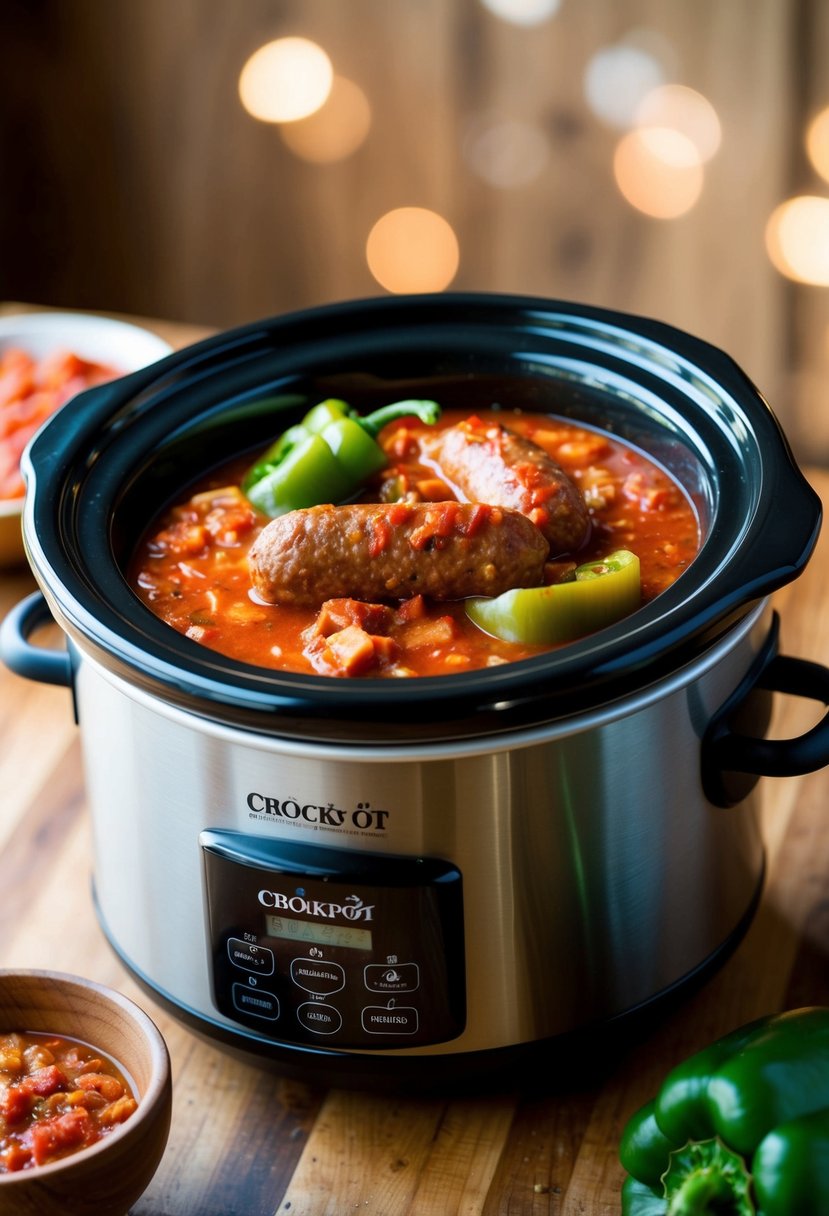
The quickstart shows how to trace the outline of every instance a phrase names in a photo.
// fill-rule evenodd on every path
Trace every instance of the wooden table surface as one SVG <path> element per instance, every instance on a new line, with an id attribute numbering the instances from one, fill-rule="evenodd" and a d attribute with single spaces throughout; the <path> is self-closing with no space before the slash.
<path id="1" fill-rule="evenodd" d="M 341 1216 L 356 1212 L 381 1216 L 618 1216 L 622 1175 L 615 1152 L 623 1122 L 653 1091 L 666 1068 L 708 1040 L 764 1012 L 829 1001 L 829 771 L 795 779 L 765 780 L 764 832 L 769 856 L 765 896 L 746 938 L 719 973 L 595 1077 L 578 1084 L 549 1075 L 535 1092 L 417 1098 L 350 1092 L 286 1079 L 228 1055 L 181 1027 L 132 982 L 104 940 L 92 910 L 90 836 L 76 729 L 68 690 L 27 682 L 0 667 L 0 966 L 49 968 L 77 973 L 117 987 L 138 1002 L 157 1022 L 166 1038 L 173 1063 L 174 1113 L 168 1148 L 154 1180 L 133 1211 L 138 1216 Z M 803 577 L 775 597 L 782 614 L 782 650 L 789 654 L 829 664 L 829 606 L 825 574 L 829 549 L 829 528 Z M 789 738 L 810 726 L 822 708 L 794 698 L 777 698 L 773 732 Z M 28 571 L 0 571 L 0 617 L 35 586 Z M 194 329 L 153 325 L 176 345 L 198 336 Z M 829 473 L 809 470 L 810 481 L 829 505 Z"/>

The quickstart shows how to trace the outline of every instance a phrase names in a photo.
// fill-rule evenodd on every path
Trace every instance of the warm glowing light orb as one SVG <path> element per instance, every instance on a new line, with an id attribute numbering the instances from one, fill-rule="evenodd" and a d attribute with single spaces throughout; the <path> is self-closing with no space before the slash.
<path id="1" fill-rule="evenodd" d="M 820 176 L 829 182 L 829 106 L 818 113 L 811 121 L 806 132 L 806 149 L 811 163 Z"/>
<path id="2" fill-rule="evenodd" d="M 523 26 L 532 26 L 540 24 L 552 17 L 559 9 L 561 0 L 481 0 L 483 7 L 496 16 L 510 23 Z"/>
<path id="3" fill-rule="evenodd" d="M 584 76 L 584 89 L 588 104 L 597 117 L 609 125 L 622 129 L 630 127 L 635 120 L 636 109 L 646 95 L 664 82 L 663 68 L 656 57 L 640 46 L 620 44 L 598 50 L 588 62 Z"/>
<path id="4" fill-rule="evenodd" d="M 332 163 L 345 159 L 361 146 L 369 133 L 372 118 L 370 104 L 363 90 L 356 83 L 335 75 L 327 101 L 310 116 L 280 126 L 280 136 L 291 151 L 305 161 L 320 164 Z"/>
<path id="5" fill-rule="evenodd" d="M 243 67 L 239 80 L 239 95 L 245 109 L 254 117 L 262 121 L 276 123 L 290 122 L 305 118 L 324 105 L 332 86 L 333 69 L 327 53 L 313 41 L 299 37 L 285 37 L 264 45 L 252 54 Z"/>
<path id="6" fill-rule="evenodd" d="M 421 207 L 403 207 L 388 212 L 378 219 L 367 238 L 366 256 L 369 269 L 378 283 L 392 293 L 418 293 L 444 290 L 454 278 L 459 265 L 459 244 L 451 225 L 436 212 Z"/>
<path id="7" fill-rule="evenodd" d="M 698 151 L 690 140 L 678 131 L 666 128 L 649 128 L 629 132 L 618 142 L 613 163 L 615 180 L 622 195 L 630 205 L 652 218 L 673 219 L 685 214 L 695 205 L 702 191 L 704 174 Z"/>
<path id="8" fill-rule="evenodd" d="M 707 98 L 692 88 L 677 84 L 668 84 L 659 86 L 647 93 L 636 108 L 635 123 L 640 128 L 668 128 L 678 131 L 689 139 L 697 150 L 700 159 L 705 162 L 711 159 L 719 149 L 721 141 L 721 126 L 716 110 Z"/>
<path id="9" fill-rule="evenodd" d="M 765 235 L 767 251 L 774 266 L 786 277 L 802 283 L 818 286 L 829 286 L 829 198 L 803 195 L 786 200 L 775 209 L 768 221 Z"/>

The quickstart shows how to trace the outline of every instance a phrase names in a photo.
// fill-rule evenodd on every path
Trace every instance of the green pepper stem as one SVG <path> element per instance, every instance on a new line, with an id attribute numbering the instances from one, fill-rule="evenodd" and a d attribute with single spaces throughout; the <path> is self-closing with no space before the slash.
<path id="1" fill-rule="evenodd" d="M 668 1216 L 754 1216 L 756 1211 L 751 1194 L 751 1176 L 741 1156 L 732 1151 L 719 1139 L 703 1141 L 691 1141 L 683 1148 L 670 1154 L 669 1167 L 662 1178 L 668 1203 L 667 1210 Z"/>
<path id="2" fill-rule="evenodd" d="M 670 1216 L 706 1216 L 716 1214 L 720 1216 L 736 1216 L 742 1209 L 737 1205 L 733 1188 L 730 1181 L 715 1167 L 701 1170 L 689 1175 L 672 1197 L 668 1211 Z"/>
<path id="3" fill-rule="evenodd" d="M 382 428 L 389 422 L 399 418 L 414 415 L 427 425 L 435 424 L 440 415 L 440 407 L 436 402 L 428 400 L 406 400 L 386 405 L 364 417 L 352 411 L 350 415 L 372 438 L 376 438 Z"/>

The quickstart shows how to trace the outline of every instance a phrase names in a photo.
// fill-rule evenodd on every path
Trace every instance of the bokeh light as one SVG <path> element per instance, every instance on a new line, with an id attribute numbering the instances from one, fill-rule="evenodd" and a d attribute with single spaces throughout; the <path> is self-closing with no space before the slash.
<path id="1" fill-rule="evenodd" d="M 647 93 L 636 108 L 635 125 L 644 128 L 668 128 L 678 131 L 691 141 L 703 162 L 710 160 L 718 151 L 721 141 L 721 125 L 716 111 L 710 101 L 696 90 L 680 84 L 667 84 L 658 87 Z"/>
<path id="2" fill-rule="evenodd" d="M 310 116 L 280 126 L 280 136 L 289 149 L 297 156 L 306 161 L 319 164 L 333 163 L 345 159 L 356 151 L 366 139 L 371 125 L 371 107 L 365 94 L 356 83 L 335 75 L 327 101 Z"/>
<path id="3" fill-rule="evenodd" d="M 656 56 L 639 46 L 620 43 L 599 50 L 589 59 L 584 76 L 584 89 L 587 102 L 594 114 L 610 126 L 625 130 L 634 124 L 637 108 L 647 94 L 665 82 L 663 67 Z"/>
<path id="4" fill-rule="evenodd" d="M 829 286 L 829 199 L 805 195 L 792 198 L 779 205 L 772 214 L 766 226 L 766 247 L 773 265 L 785 276 L 798 282 L 819 286 Z"/>
<path id="5" fill-rule="evenodd" d="M 330 59 L 323 49 L 308 39 L 297 37 L 285 37 L 264 45 L 252 54 L 245 64 L 239 78 L 239 95 L 245 109 L 254 117 L 262 121 L 276 123 L 289 122 L 305 118 L 324 105 L 332 86 L 333 71 Z"/>
<path id="6" fill-rule="evenodd" d="M 481 0 L 483 7 L 496 16 L 510 23 L 522 26 L 533 26 L 543 23 L 554 15 L 559 9 L 561 0 Z"/>
<path id="7" fill-rule="evenodd" d="M 544 132 L 533 124 L 517 120 L 490 118 L 482 116 L 472 120 L 468 125 L 464 136 L 462 149 L 465 160 L 475 174 L 492 186 L 502 189 L 519 188 L 535 180 L 545 168 L 549 158 L 549 144 Z"/>
<path id="8" fill-rule="evenodd" d="M 698 200 L 702 190 L 704 173 L 699 154 L 691 141 L 680 132 L 667 128 L 649 128 L 629 132 L 618 142 L 613 161 L 614 174 L 619 190 L 630 205 L 652 218 L 674 219 L 688 212 Z"/>
<path id="9" fill-rule="evenodd" d="M 379 284 L 392 293 L 418 293 L 444 290 L 454 278 L 459 265 L 459 248 L 456 236 L 450 224 L 436 212 L 421 207 L 403 207 L 385 213 L 373 226 L 366 243 L 366 257 L 370 271 Z"/>
<path id="10" fill-rule="evenodd" d="M 806 132 L 806 149 L 810 160 L 814 168 L 820 176 L 829 182 L 829 106 L 818 113 L 811 121 Z"/>

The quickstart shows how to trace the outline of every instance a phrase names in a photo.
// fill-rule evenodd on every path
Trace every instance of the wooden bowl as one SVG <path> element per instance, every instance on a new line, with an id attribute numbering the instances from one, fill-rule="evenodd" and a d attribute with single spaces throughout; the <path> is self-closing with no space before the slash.
<path id="1" fill-rule="evenodd" d="M 0 1216 L 123 1216 L 146 1189 L 158 1166 L 166 1145 L 171 1118 L 172 1094 L 169 1059 L 165 1042 L 152 1021 L 138 1006 L 117 992 L 79 977 L 44 971 L 0 971 L 0 1032 L 43 1032 L 80 1039 L 114 1059 L 133 1084 L 139 1107 L 129 1118 L 105 1138 L 58 1161 L 12 1173 L 0 1173 Z"/>

